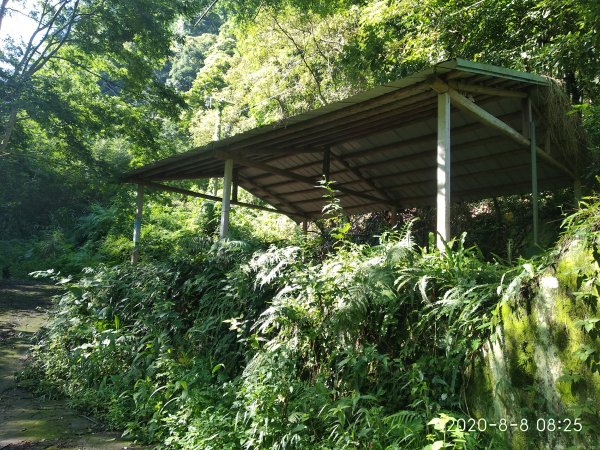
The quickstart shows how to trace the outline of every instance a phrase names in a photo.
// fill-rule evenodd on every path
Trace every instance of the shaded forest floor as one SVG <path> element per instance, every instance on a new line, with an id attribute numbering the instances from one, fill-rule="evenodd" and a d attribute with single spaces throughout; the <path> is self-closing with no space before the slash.
<path id="1" fill-rule="evenodd" d="M 44 398 L 19 386 L 15 379 L 15 374 L 24 368 L 26 363 L 26 355 L 33 336 L 47 322 L 51 296 L 57 293 L 53 286 L 26 281 L 1 281 L 0 286 L 0 450 L 19 449 L 99 449 L 112 450 L 137 448 L 119 438 L 119 434 L 104 432 L 99 422 L 79 411 L 72 409 L 63 401 Z"/>

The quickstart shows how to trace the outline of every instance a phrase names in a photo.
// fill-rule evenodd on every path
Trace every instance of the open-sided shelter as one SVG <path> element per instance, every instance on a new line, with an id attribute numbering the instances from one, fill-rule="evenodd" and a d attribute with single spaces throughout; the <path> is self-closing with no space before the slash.
<path id="1" fill-rule="evenodd" d="M 457 59 L 434 65 L 426 70 L 309 112 L 239 134 L 137 169 L 127 175 L 125 181 L 139 184 L 138 207 L 134 240 L 139 240 L 143 186 L 223 201 L 221 236 L 227 236 L 229 204 L 254 207 L 237 201 L 237 186 L 242 187 L 272 206 L 264 208 L 285 214 L 299 222 L 319 218 L 324 202 L 321 189 L 315 188 L 323 177 L 334 182 L 343 208 L 350 214 L 431 205 L 437 207 L 437 231 L 441 239 L 450 239 L 450 204 L 455 201 L 474 200 L 512 194 L 533 193 L 534 230 L 537 234 L 537 191 L 574 185 L 578 181 L 576 155 L 564 150 L 572 147 L 556 130 L 565 124 L 557 114 L 550 114 L 549 95 L 554 88 L 548 77 Z M 223 199 L 171 186 L 166 181 L 224 177 Z"/>

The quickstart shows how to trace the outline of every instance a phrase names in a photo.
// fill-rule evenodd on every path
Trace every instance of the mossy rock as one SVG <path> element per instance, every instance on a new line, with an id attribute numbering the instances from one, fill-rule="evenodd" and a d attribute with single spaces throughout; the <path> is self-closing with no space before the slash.
<path id="1" fill-rule="evenodd" d="M 575 242 L 558 260 L 554 269 L 550 268 L 530 282 L 529 289 L 513 290 L 511 298 L 505 298 L 500 313 L 501 320 L 494 338 L 488 342 L 470 369 L 470 381 L 467 389 L 471 412 L 477 418 L 485 417 L 492 424 L 504 419 L 514 424 L 526 418 L 530 429 L 525 432 L 509 428 L 505 434 L 507 447 L 515 449 L 554 449 L 574 447 L 593 448 L 600 439 L 600 324 L 598 310 L 600 303 L 598 292 L 600 272 L 591 251 Z M 536 431 L 537 420 L 554 419 L 557 429 L 553 431 Z M 576 418 L 583 424 L 582 431 L 563 431 L 565 420 L 573 422 Z"/>

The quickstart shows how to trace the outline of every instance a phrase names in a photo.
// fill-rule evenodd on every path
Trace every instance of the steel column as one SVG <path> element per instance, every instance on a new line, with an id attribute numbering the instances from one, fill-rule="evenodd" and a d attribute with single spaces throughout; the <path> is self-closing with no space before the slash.
<path id="1" fill-rule="evenodd" d="M 437 210 L 437 246 L 440 251 L 444 251 L 444 241 L 450 240 L 450 208 L 451 200 L 450 196 L 451 192 L 450 180 L 451 170 L 450 123 L 450 97 L 447 91 L 438 94 L 438 116 L 437 139 L 437 196 L 436 200 Z"/>
<path id="2" fill-rule="evenodd" d="M 139 245 L 141 233 L 141 229 L 143 209 L 144 185 L 138 184 L 136 200 L 136 210 L 134 222 L 133 242 L 134 246 L 131 258 L 131 263 L 135 265 L 139 259 Z"/>
<path id="3" fill-rule="evenodd" d="M 221 215 L 220 232 L 220 239 L 226 239 L 229 235 L 229 217 L 231 197 L 233 168 L 233 159 L 227 159 L 224 164 L 223 198 Z"/>

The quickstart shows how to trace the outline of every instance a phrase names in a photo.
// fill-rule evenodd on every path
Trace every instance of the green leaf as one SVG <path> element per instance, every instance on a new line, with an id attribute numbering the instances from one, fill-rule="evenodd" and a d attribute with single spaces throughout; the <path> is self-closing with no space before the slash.
<path id="1" fill-rule="evenodd" d="M 586 332 L 590 332 L 600 320 L 600 318 L 592 317 L 594 318 L 587 318 L 575 321 L 575 326 L 584 328 Z"/>
<path id="2" fill-rule="evenodd" d="M 574 356 L 583 362 L 587 361 L 592 354 L 595 353 L 595 349 L 594 349 L 587 345 L 583 344 L 574 352 Z"/>

